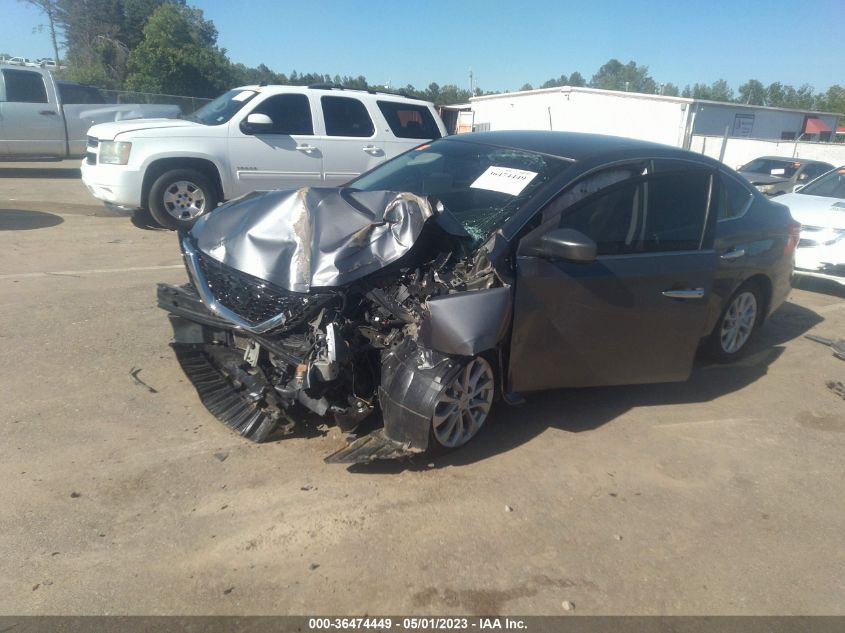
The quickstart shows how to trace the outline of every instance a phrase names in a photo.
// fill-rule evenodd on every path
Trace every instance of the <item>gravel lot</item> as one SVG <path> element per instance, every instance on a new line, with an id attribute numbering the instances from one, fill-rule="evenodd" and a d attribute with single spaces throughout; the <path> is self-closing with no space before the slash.
<path id="1" fill-rule="evenodd" d="M 168 319 L 155 305 L 155 283 L 184 280 L 176 240 L 171 232 L 141 229 L 97 204 L 83 188 L 74 162 L 36 165 L 0 164 L 0 390 L 4 401 L 0 411 L 0 613 L 14 614 L 563 614 L 563 601 L 574 603 L 573 614 L 845 614 L 845 400 L 825 386 L 827 381 L 845 381 L 845 363 L 803 334 L 845 338 L 845 300 L 832 286 L 807 284 L 767 323 L 748 358 L 733 367 L 699 363 L 688 383 L 565 391 L 534 395 L 522 409 L 499 408 L 485 432 L 470 446 L 438 461 L 351 469 L 323 464 L 322 457 L 343 444 L 337 431 L 257 446 L 242 440 L 206 413 L 170 352 Z"/>

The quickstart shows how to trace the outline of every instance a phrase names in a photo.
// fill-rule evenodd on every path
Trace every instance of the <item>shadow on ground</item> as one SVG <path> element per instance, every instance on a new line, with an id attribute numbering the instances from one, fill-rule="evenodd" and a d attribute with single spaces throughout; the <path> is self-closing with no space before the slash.
<path id="1" fill-rule="evenodd" d="M 31 230 L 52 227 L 60 224 L 64 221 L 60 216 L 45 212 L 28 210 L 12 209 L 0 209 L 0 231 L 10 231 Z"/>
<path id="2" fill-rule="evenodd" d="M 158 224 L 149 212 L 145 209 L 136 209 L 131 216 L 131 223 L 136 227 L 144 230 L 159 231 L 167 231 L 170 229 L 167 229 Z"/>
<path id="3" fill-rule="evenodd" d="M 721 365 L 698 359 L 687 382 L 560 390 L 529 394 L 526 404 L 518 408 L 507 407 L 501 401 L 496 404 L 484 430 L 468 446 L 436 458 L 423 456 L 404 461 L 384 461 L 350 466 L 348 471 L 372 474 L 391 474 L 406 470 L 416 470 L 467 465 L 513 449 L 529 441 L 549 428 L 572 433 L 588 432 L 612 421 L 632 409 L 638 407 L 708 402 L 752 384 L 767 373 L 770 365 L 777 361 L 784 349 L 782 344 L 801 336 L 823 320 L 817 313 L 795 304 L 786 303 L 773 315 L 751 343 L 747 355 L 736 363 Z"/>

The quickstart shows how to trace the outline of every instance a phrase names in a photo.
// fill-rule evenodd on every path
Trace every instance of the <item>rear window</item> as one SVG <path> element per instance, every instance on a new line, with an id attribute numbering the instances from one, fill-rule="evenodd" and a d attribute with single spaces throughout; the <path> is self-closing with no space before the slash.
<path id="1" fill-rule="evenodd" d="M 105 100 L 96 88 L 82 85 L 61 82 L 57 82 L 60 97 L 63 104 L 105 104 Z"/>
<path id="2" fill-rule="evenodd" d="M 399 138 L 424 139 L 436 139 L 442 136 L 429 108 L 425 106 L 386 101 L 378 101 L 377 105 L 385 118 L 394 135 Z"/>

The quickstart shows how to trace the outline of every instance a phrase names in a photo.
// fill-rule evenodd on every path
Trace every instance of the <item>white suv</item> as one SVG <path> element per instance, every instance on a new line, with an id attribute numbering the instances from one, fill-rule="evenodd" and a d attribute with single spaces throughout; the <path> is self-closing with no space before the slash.
<path id="1" fill-rule="evenodd" d="M 350 90 L 330 85 L 308 86 L 248 86 L 231 90 L 184 119 L 139 120 L 99 124 L 89 129 L 87 154 L 82 166 L 82 180 L 94 196 L 111 206 L 129 209 L 145 208 L 160 225 L 170 228 L 186 228 L 220 202 L 257 190 L 291 187 L 340 185 L 380 163 L 424 142 L 445 135 L 445 127 L 431 103 L 384 92 Z"/>

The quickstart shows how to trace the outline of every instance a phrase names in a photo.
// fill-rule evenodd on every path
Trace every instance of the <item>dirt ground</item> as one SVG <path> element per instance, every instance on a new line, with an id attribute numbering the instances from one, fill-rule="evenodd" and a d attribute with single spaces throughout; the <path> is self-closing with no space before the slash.
<path id="1" fill-rule="evenodd" d="M 807 284 L 766 324 L 747 359 L 731 367 L 698 363 L 688 383 L 576 390 L 533 395 L 523 408 L 499 407 L 484 433 L 470 446 L 440 460 L 350 468 L 322 463 L 323 457 L 344 442 L 337 431 L 254 446 L 208 415 L 171 354 L 169 322 L 155 304 L 155 282 L 179 283 L 185 278 L 173 233 L 139 228 L 95 202 L 81 184 L 75 162 L 38 165 L 0 164 L 0 395 L 0 614 L 561 614 L 567 600 L 578 614 L 845 614 L 845 401 L 825 384 L 845 380 L 845 363 L 804 334 L 845 338 L 845 303 L 841 291 L 824 284 Z"/>

